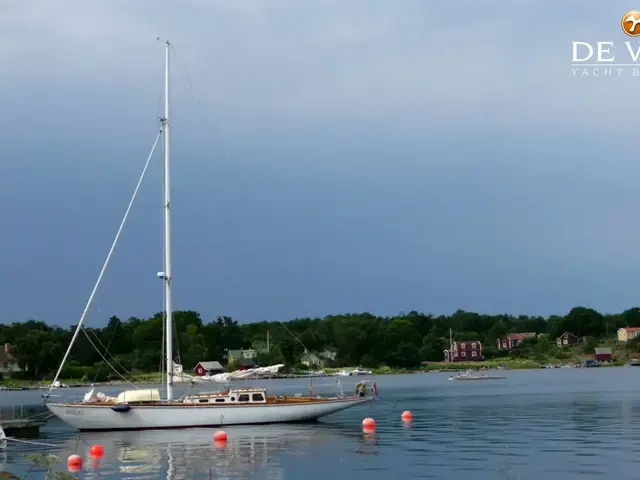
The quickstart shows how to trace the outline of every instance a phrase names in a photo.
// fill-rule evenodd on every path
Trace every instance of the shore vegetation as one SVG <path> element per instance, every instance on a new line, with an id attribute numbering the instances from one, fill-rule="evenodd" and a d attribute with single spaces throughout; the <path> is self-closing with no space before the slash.
<path id="1" fill-rule="evenodd" d="M 256 362 L 263 365 L 284 363 L 290 373 L 324 369 L 329 372 L 352 366 L 358 366 L 379 373 L 475 368 L 494 368 L 505 364 L 509 368 L 534 368 L 547 364 L 577 364 L 592 357 L 596 346 L 612 347 L 614 364 L 625 364 L 639 352 L 640 338 L 624 343 L 617 342 L 616 331 L 624 326 L 640 326 L 640 308 L 633 308 L 614 314 L 603 314 L 587 307 L 575 307 L 565 315 L 553 315 L 548 317 L 504 314 L 490 315 L 459 310 L 450 315 L 435 315 L 413 311 L 391 316 L 377 316 L 370 313 L 358 313 L 331 315 L 321 318 L 300 318 L 284 322 L 261 322 L 243 323 L 224 315 L 208 322 L 196 311 L 178 311 L 174 313 L 174 355 L 189 373 L 198 362 L 216 360 L 224 363 L 229 350 L 253 349 L 257 353 Z M 103 328 L 85 327 L 79 335 L 61 376 L 63 381 L 93 383 L 132 379 L 138 382 L 158 382 L 162 358 L 163 313 L 158 313 L 146 319 L 131 317 L 125 320 L 112 315 Z M 0 325 L 0 344 L 6 344 L 11 353 L 1 358 L 4 383 L 52 380 L 76 326 L 62 327 L 34 319 Z M 484 362 L 443 364 L 443 352 L 449 345 L 450 328 L 454 340 L 474 340 L 482 342 Z M 496 341 L 508 333 L 531 332 L 537 335 L 512 350 L 498 350 Z M 556 338 L 567 331 L 580 339 L 579 344 L 561 348 L 556 345 Z"/>

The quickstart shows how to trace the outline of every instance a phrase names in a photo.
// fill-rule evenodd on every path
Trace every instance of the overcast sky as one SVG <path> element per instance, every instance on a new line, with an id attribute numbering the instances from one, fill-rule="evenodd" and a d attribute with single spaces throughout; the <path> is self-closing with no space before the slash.
<path id="1" fill-rule="evenodd" d="M 74 324 L 80 316 L 156 134 L 161 105 L 164 52 L 158 36 L 173 42 L 173 132 L 174 308 L 199 310 L 207 320 L 225 314 L 246 322 L 364 311 L 388 316 L 413 309 L 439 314 L 462 309 L 488 313 L 562 314 L 578 304 L 613 313 L 640 304 L 640 167 L 635 148 L 640 123 L 636 114 L 640 77 L 574 78 L 571 72 L 571 41 L 628 41 L 619 27 L 627 2 L 541 1 L 315 0 L 48 1 L 4 0 L 0 3 L 0 204 L 0 322 L 37 318 L 62 325 Z M 158 151 L 90 315 L 88 325 L 102 325 L 110 315 L 148 316 L 162 308 L 161 284 L 155 273 L 162 269 L 162 156 Z"/>

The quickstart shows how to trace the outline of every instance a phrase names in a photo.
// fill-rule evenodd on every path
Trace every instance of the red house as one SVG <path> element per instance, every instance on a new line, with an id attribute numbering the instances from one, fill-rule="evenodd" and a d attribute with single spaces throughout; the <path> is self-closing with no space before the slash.
<path id="1" fill-rule="evenodd" d="M 217 361 L 204 361 L 198 363 L 194 369 L 195 375 L 198 376 L 212 375 L 224 372 L 224 369 L 221 364 Z"/>
<path id="2" fill-rule="evenodd" d="M 612 351 L 611 347 L 599 347 L 595 348 L 595 360 L 599 362 L 611 362 L 612 360 Z"/>
<path id="3" fill-rule="evenodd" d="M 524 333 L 510 333 L 504 337 L 497 340 L 497 348 L 500 350 L 508 350 L 519 347 L 525 340 L 536 337 L 536 333 L 530 332 Z"/>
<path id="4" fill-rule="evenodd" d="M 457 341 L 453 342 L 450 349 L 444 350 L 444 360 L 450 362 L 473 361 L 480 361 L 484 360 L 482 352 L 482 345 L 480 341 L 474 340 L 468 341 Z"/>

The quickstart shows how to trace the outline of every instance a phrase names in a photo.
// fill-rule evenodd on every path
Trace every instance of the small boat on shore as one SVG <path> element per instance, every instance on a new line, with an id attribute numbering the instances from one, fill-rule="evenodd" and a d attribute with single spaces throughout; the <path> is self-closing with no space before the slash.
<path id="1" fill-rule="evenodd" d="M 360 367 L 358 367 L 352 370 L 344 370 L 344 369 L 339 371 L 334 374 L 336 376 L 348 376 L 369 375 L 373 375 L 372 371 L 360 369 Z"/>
<path id="2" fill-rule="evenodd" d="M 350 372 L 352 376 L 365 375 L 371 375 L 374 373 L 370 370 L 360 369 L 362 368 L 358 367 L 356 368 Z"/>
<path id="3" fill-rule="evenodd" d="M 507 377 L 501 376 L 490 376 L 486 374 L 482 374 L 468 370 L 466 372 L 457 374 L 457 375 L 449 377 L 449 380 L 493 380 L 504 379 Z"/>

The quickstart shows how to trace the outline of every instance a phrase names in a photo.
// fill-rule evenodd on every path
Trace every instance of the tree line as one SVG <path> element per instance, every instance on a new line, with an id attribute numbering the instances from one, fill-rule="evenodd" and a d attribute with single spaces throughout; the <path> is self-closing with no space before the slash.
<path id="1" fill-rule="evenodd" d="M 413 311 L 390 317 L 382 317 L 367 313 L 332 315 L 322 318 L 302 318 L 284 322 L 241 323 L 225 315 L 207 323 L 196 311 L 174 311 L 174 354 L 188 371 L 200 361 L 213 360 L 224 361 L 227 350 L 253 348 L 259 352 L 258 362 L 262 364 L 284 363 L 289 366 L 297 365 L 306 349 L 311 352 L 332 351 L 336 353 L 334 365 L 375 367 L 383 365 L 399 368 L 414 368 L 424 361 L 441 361 L 449 342 L 449 328 L 453 333 L 454 340 L 479 340 L 483 343 L 485 357 L 490 358 L 502 355 L 495 347 L 497 338 L 513 332 L 546 333 L 547 344 L 540 351 L 552 348 L 556 337 L 567 331 L 580 337 L 589 336 L 596 339 L 614 335 L 621 326 L 640 326 L 640 308 L 633 308 L 617 314 L 602 314 L 590 308 L 576 307 L 563 316 L 489 315 L 458 310 L 452 315 L 434 315 Z M 62 375 L 63 379 L 86 377 L 91 381 L 99 381 L 112 377 L 112 370 L 105 365 L 105 360 L 124 372 L 158 372 L 162 361 L 164 315 L 158 313 L 147 319 L 131 317 L 124 321 L 114 315 L 103 328 L 87 328 L 79 334 Z M 0 342 L 14 345 L 14 354 L 25 378 L 49 378 L 58 367 L 76 326 L 65 328 L 49 325 L 42 321 L 30 321 L 0 325 Z M 266 350 L 268 331 L 271 348 Z"/>

